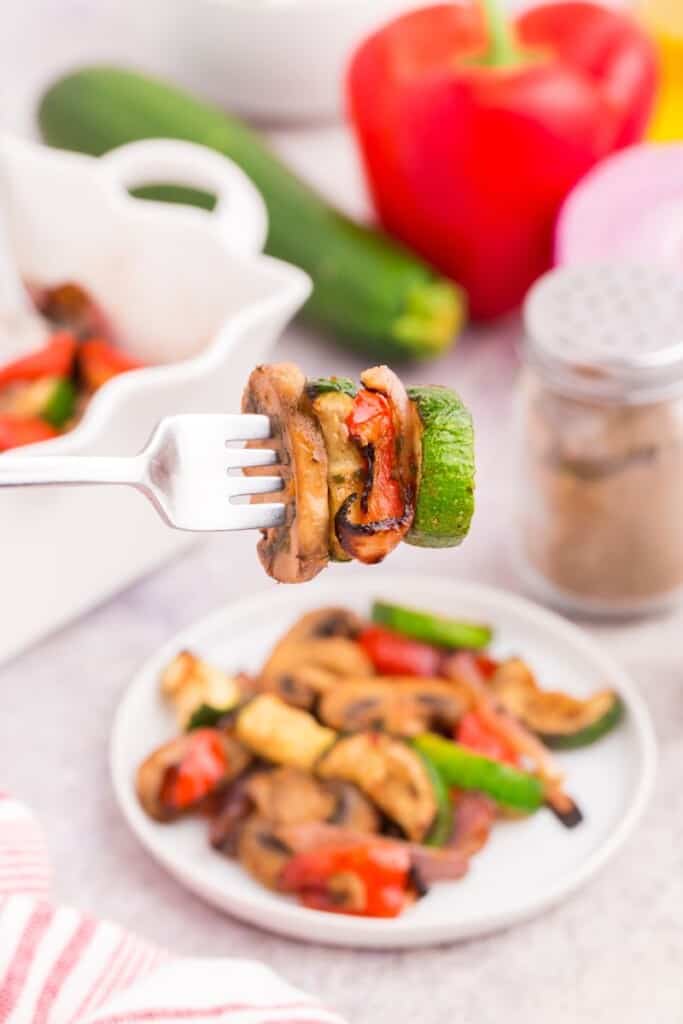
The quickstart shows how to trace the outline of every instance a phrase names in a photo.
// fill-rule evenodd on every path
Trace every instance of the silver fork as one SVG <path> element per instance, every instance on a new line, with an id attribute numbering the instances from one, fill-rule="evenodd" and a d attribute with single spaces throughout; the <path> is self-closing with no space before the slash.
<path id="1" fill-rule="evenodd" d="M 77 485 L 110 484 L 131 486 L 147 497 L 168 525 L 181 530 L 198 531 L 225 531 L 273 527 L 284 524 L 285 506 L 281 503 L 240 504 L 232 501 L 236 497 L 274 493 L 282 489 L 283 482 L 280 476 L 252 476 L 230 475 L 230 471 L 275 465 L 278 453 L 270 449 L 229 448 L 227 442 L 266 440 L 271 436 L 270 420 L 265 415 L 237 415 L 185 414 L 165 418 L 159 423 L 147 445 L 140 454 L 132 457 L 112 457 L 69 455 L 16 455 L 12 453 L 0 455 L 0 488 L 39 485 Z"/>

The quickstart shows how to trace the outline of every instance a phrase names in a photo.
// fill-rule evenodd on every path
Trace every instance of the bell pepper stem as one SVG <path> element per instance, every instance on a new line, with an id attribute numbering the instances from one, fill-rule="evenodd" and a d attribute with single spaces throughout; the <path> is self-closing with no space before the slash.
<path id="1" fill-rule="evenodd" d="M 519 63 L 521 57 L 514 34 L 513 30 L 505 14 L 501 9 L 500 0 L 480 0 L 487 29 L 488 42 L 487 49 L 478 62 L 487 66 L 500 66 L 513 65 Z"/>

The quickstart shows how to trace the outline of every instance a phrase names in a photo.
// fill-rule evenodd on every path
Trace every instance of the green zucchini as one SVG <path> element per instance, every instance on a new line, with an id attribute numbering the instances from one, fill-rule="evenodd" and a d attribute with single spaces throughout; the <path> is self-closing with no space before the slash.
<path id="1" fill-rule="evenodd" d="M 415 738 L 412 743 L 415 750 L 429 759 L 439 772 L 445 784 L 463 789 L 482 791 L 504 806 L 529 812 L 537 810 L 543 803 L 545 798 L 542 784 L 536 777 L 505 764 L 489 759 L 437 734 L 425 733 Z"/>
<path id="2" fill-rule="evenodd" d="M 43 96 L 38 115 L 43 138 L 52 145 L 98 155 L 124 143 L 151 137 L 169 137 L 205 144 L 235 161 L 251 178 L 267 203 L 270 225 L 266 252 L 303 268 L 313 279 L 314 289 L 305 309 L 309 317 L 362 351 L 386 360 L 436 357 L 449 347 L 466 318 L 463 292 L 406 249 L 377 232 L 352 221 L 332 207 L 291 172 L 269 150 L 257 135 L 235 118 L 173 86 L 134 72 L 104 67 L 82 69 L 57 81 Z M 197 203 L 197 192 L 174 190 L 173 197 Z M 149 189 L 145 194 L 167 199 L 168 192 Z"/>
<path id="3" fill-rule="evenodd" d="M 471 415 L 458 396 L 448 388 L 437 386 L 408 388 L 408 394 L 417 410 L 421 426 L 421 466 L 414 523 L 404 540 L 416 546 L 435 548 L 455 546 L 461 543 L 468 532 L 474 511 L 474 477 L 475 473 L 474 436 Z"/>
<path id="4" fill-rule="evenodd" d="M 372 606 L 371 616 L 373 621 L 419 641 L 443 647 L 457 649 L 479 649 L 487 647 L 491 641 L 493 633 L 488 625 L 460 621 L 413 609 L 376 600 Z"/>
<path id="5" fill-rule="evenodd" d="M 550 748 L 561 750 L 570 750 L 590 745 L 609 733 L 622 720 L 624 713 L 624 706 L 622 700 L 615 694 L 611 694 L 611 700 L 602 713 L 596 714 L 591 720 L 589 716 L 586 717 L 586 724 L 574 730 L 546 732 L 542 731 L 538 733 L 540 739 Z"/>
<path id="6" fill-rule="evenodd" d="M 539 687 L 533 674 L 525 662 L 519 659 L 511 659 L 500 665 L 491 680 L 491 686 L 496 698 L 505 709 L 539 737 L 546 746 L 555 749 L 574 749 L 594 743 L 614 728 L 623 717 L 624 709 L 622 700 L 614 690 L 603 690 L 583 699 L 577 698 L 563 692 L 544 690 Z"/>

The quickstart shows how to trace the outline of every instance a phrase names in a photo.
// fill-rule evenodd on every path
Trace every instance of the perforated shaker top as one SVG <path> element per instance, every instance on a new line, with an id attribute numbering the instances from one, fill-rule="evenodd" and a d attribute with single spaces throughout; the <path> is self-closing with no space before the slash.
<path id="1" fill-rule="evenodd" d="M 683 389 L 683 270 L 631 264 L 562 267 L 547 274 L 531 289 L 524 306 L 527 357 L 561 390 L 613 401 L 638 402 L 658 400 Z"/>

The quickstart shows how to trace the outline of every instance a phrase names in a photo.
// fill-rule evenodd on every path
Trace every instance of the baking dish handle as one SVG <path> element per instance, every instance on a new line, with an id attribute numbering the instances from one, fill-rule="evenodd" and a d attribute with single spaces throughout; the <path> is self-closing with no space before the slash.
<path id="1" fill-rule="evenodd" d="M 150 139 L 127 144 L 111 151 L 100 159 L 100 165 L 117 189 L 127 194 L 128 190 L 146 185 L 174 184 L 210 192 L 216 196 L 216 206 L 209 216 L 224 243 L 240 254 L 255 255 L 262 251 L 267 234 L 268 220 L 265 204 L 260 194 L 247 176 L 229 159 L 203 146 L 185 141 L 165 139 Z"/>

